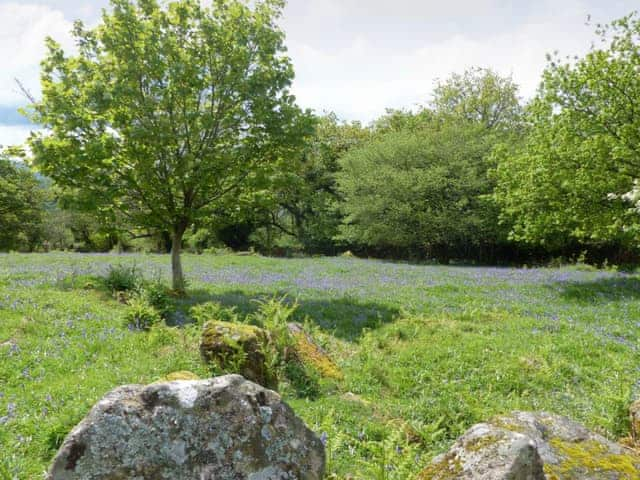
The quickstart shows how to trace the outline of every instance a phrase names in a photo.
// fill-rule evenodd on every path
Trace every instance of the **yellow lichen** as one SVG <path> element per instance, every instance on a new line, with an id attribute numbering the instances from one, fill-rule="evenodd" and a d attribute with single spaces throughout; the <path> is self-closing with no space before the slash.
<path id="1" fill-rule="evenodd" d="M 170 373 L 163 378 L 167 381 L 188 380 L 199 380 L 200 378 L 199 376 L 189 371 L 179 371 Z"/>
<path id="2" fill-rule="evenodd" d="M 561 480 L 561 478 L 552 471 L 553 467 L 548 464 L 545 464 L 543 468 L 545 474 L 546 480 Z"/>
<path id="3" fill-rule="evenodd" d="M 574 478 L 581 478 L 586 473 L 618 473 L 618 480 L 637 480 L 640 476 L 637 471 L 640 464 L 640 457 L 630 454 L 619 454 L 611 453 L 607 447 L 596 441 L 569 442 L 558 439 L 551 439 L 550 443 L 563 460 L 557 465 L 545 465 L 545 471 L 551 479 Z"/>
<path id="4" fill-rule="evenodd" d="M 504 437 L 497 434 L 486 434 L 488 435 L 481 436 L 474 438 L 467 442 L 464 446 L 465 450 L 473 452 L 479 451 L 487 447 L 500 441 Z"/>
<path id="5" fill-rule="evenodd" d="M 523 426 L 518 424 L 506 417 L 493 417 L 489 422 L 490 424 L 503 429 L 513 432 L 523 433 L 527 430 Z"/>
<path id="6" fill-rule="evenodd" d="M 305 333 L 301 332 L 293 334 L 295 341 L 295 349 L 301 361 L 315 368 L 322 377 L 338 380 L 343 379 L 343 374 L 333 362 L 320 348 L 307 338 Z"/>
<path id="7" fill-rule="evenodd" d="M 463 467 L 456 455 L 449 453 L 439 462 L 431 464 L 416 477 L 416 480 L 456 480 L 463 472 Z"/>

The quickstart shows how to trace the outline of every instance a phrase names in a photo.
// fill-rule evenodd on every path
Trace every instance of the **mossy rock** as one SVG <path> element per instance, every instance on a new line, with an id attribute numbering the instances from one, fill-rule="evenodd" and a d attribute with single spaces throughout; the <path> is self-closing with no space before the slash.
<path id="1" fill-rule="evenodd" d="M 454 445 L 447 453 L 438 457 L 417 477 L 421 480 L 545 480 L 542 461 L 536 448 L 535 442 L 520 433 L 512 432 L 486 424 L 477 424 L 467 431 Z"/>
<path id="2" fill-rule="evenodd" d="M 640 457 L 634 452 L 596 433 L 590 431 L 583 426 L 564 417 L 543 412 L 539 413 L 516 412 L 507 417 L 493 419 L 496 424 L 502 419 L 502 425 L 511 425 L 512 432 L 517 428 L 524 434 L 536 441 L 540 455 L 544 463 L 544 470 L 547 480 L 640 480 Z"/>
<path id="3" fill-rule="evenodd" d="M 237 373 L 249 380 L 271 389 L 276 389 L 278 385 L 276 373 L 269 365 L 270 347 L 269 335 L 265 330 L 250 325 L 226 322 L 210 321 L 204 325 L 200 348 L 200 352 L 204 360 L 219 372 L 215 373 Z"/>
<path id="4" fill-rule="evenodd" d="M 634 452 L 595 433 L 564 417 L 547 413 L 515 412 L 508 416 L 497 417 L 486 423 L 476 425 L 464 434 L 445 455 L 436 458 L 429 467 L 420 474 L 419 479 L 447 480 L 451 479 L 484 480 L 640 480 L 640 457 Z"/>
<path id="5" fill-rule="evenodd" d="M 558 438 L 550 439 L 551 447 L 561 460 L 556 464 L 545 464 L 545 471 L 550 480 L 570 478 L 581 479 L 640 479 L 640 459 L 629 452 L 612 452 L 606 445 L 594 440 L 579 442 L 564 441 Z"/>
<path id="6" fill-rule="evenodd" d="M 308 335 L 300 325 L 296 323 L 288 323 L 288 329 L 293 342 L 291 354 L 289 356 L 292 360 L 301 362 L 305 367 L 309 367 L 315 370 L 321 377 L 336 380 L 342 380 L 343 376 L 342 372 L 325 351 L 314 342 L 310 335 Z"/>

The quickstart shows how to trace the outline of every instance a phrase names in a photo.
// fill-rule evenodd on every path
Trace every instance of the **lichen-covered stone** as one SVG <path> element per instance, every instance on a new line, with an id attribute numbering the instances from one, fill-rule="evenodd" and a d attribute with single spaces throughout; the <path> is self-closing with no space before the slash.
<path id="1" fill-rule="evenodd" d="M 327 353 L 323 350 L 299 324 L 290 322 L 287 326 L 290 335 L 293 341 L 293 348 L 290 357 L 290 361 L 299 361 L 304 365 L 312 368 L 318 372 L 322 377 L 338 380 L 343 379 L 343 374 Z"/>
<path id="2" fill-rule="evenodd" d="M 451 479 L 496 480 L 544 480 L 543 465 L 536 448 L 535 442 L 523 434 L 494 427 L 488 424 L 478 424 L 473 427 L 460 438 L 448 453 L 436 458 L 428 468 L 418 477 L 422 480 L 447 480 Z"/>
<path id="3" fill-rule="evenodd" d="M 69 434 L 55 458 L 47 476 L 48 480 L 245 480 L 320 480 L 324 472 L 324 449 L 321 442 L 276 394 L 235 374 L 207 380 L 171 382 L 146 386 L 135 385 L 118 387 L 96 404 L 87 417 Z"/>
<path id="4" fill-rule="evenodd" d="M 227 373 L 237 373 L 252 381 L 269 388 L 277 388 L 278 383 L 276 372 L 270 367 L 268 362 L 270 347 L 268 334 L 264 330 L 254 326 L 227 322 L 209 321 L 204 325 L 200 348 L 201 355 L 206 362 L 213 364 L 221 371 Z"/>
<path id="5" fill-rule="evenodd" d="M 449 452 L 435 459 L 419 478 L 437 480 L 454 479 L 479 480 L 640 480 L 640 457 L 618 444 L 611 442 L 605 438 L 564 417 L 546 413 L 516 412 L 508 416 L 497 417 L 488 422 L 474 426 L 459 439 Z"/>

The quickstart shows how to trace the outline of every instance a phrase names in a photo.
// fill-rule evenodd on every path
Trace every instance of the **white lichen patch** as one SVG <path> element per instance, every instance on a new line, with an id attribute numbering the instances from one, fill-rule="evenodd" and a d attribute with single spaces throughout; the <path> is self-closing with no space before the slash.
<path id="1" fill-rule="evenodd" d="M 198 397 L 198 391 L 193 381 L 180 381 L 178 382 L 172 382 L 168 384 L 171 394 L 177 398 L 181 407 L 186 408 L 192 408 L 194 405 Z"/>

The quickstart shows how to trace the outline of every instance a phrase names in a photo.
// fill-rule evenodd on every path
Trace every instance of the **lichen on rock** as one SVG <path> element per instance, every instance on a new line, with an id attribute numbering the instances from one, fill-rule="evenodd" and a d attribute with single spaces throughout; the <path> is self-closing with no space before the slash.
<path id="1" fill-rule="evenodd" d="M 118 387 L 96 404 L 87 417 L 69 434 L 55 458 L 47 476 L 47 480 L 170 480 L 194 480 L 283 479 L 320 480 L 324 472 L 324 448 L 321 442 L 280 398 L 278 394 L 246 380 L 237 374 L 207 380 L 158 383 L 147 386 L 135 385 Z"/>
<path id="2" fill-rule="evenodd" d="M 515 412 L 511 415 L 496 417 L 486 423 L 475 425 L 462 436 L 447 453 L 436 458 L 428 468 L 421 473 L 420 479 L 446 480 L 453 479 L 480 480 L 640 480 L 640 458 L 633 452 L 607 439 L 564 417 L 547 413 Z"/>
<path id="3" fill-rule="evenodd" d="M 460 438 L 448 453 L 436 458 L 422 473 L 418 478 L 422 480 L 439 480 L 462 479 L 485 480 L 544 480 L 543 465 L 534 442 L 520 433 L 493 427 L 491 424 L 476 424 Z"/>
<path id="4" fill-rule="evenodd" d="M 220 371 L 226 373 L 237 373 L 252 381 L 269 388 L 277 388 L 278 382 L 276 372 L 268 363 L 270 345 L 268 332 L 255 326 L 237 323 L 210 321 L 204 325 L 200 348 L 201 355 L 206 362 L 213 365 Z"/>
<path id="5" fill-rule="evenodd" d="M 343 380 L 343 374 L 327 353 L 323 350 L 299 324 L 290 322 L 287 326 L 288 332 L 292 339 L 292 349 L 289 361 L 297 361 L 301 363 L 305 366 L 314 369 L 322 377 L 337 380 Z"/>

